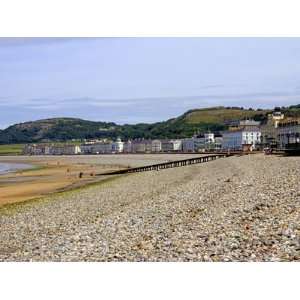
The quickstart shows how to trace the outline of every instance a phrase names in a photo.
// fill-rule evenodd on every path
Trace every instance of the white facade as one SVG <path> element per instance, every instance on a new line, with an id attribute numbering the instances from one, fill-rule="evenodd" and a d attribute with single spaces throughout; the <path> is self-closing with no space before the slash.
<path id="1" fill-rule="evenodd" d="M 261 132 L 256 128 L 258 127 L 249 126 L 251 127 L 247 128 L 223 132 L 222 148 L 226 150 L 242 150 L 244 144 L 245 145 L 252 145 L 254 149 L 255 149 L 258 144 L 260 143 L 261 139 Z"/>
<path id="2" fill-rule="evenodd" d="M 204 151 L 205 147 L 205 138 L 204 136 L 202 137 L 195 137 L 194 140 L 194 151 L 199 152 Z"/>
<path id="3" fill-rule="evenodd" d="M 151 140 L 134 140 L 131 145 L 132 149 L 132 153 L 150 153 L 152 150 L 152 144 Z"/>
<path id="4" fill-rule="evenodd" d="M 194 138 L 186 138 L 188 139 L 183 139 L 182 142 L 182 151 L 185 152 L 194 152 L 195 147 Z"/>
<path id="5" fill-rule="evenodd" d="M 125 141 L 123 147 L 123 152 L 126 153 L 131 153 L 132 151 L 132 143 L 129 139 L 126 143 Z"/>
<path id="6" fill-rule="evenodd" d="M 194 138 L 194 148 L 196 152 L 199 152 L 207 150 L 211 150 L 215 148 L 215 140 L 214 133 L 205 133 L 204 136 Z"/>
<path id="7" fill-rule="evenodd" d="M 23 150 L 23 154 L 36 155 L 73 155 L 80 154 L 81 150 L 80 146 L 76 145 L 68 144 L 61 144 L 57 145 L 53 144 L 30 144 L 32 145 L 28 145 L 24 146 Z"/>
<path id="8" fill-rule="evenodd" d="M 180 151 L 182 150 L 182 140 L 162 140 L 161 143 L 161 148 L 163 152 L 167 152 Z"/>
<path id="9" fill-rule="evenodd" d="M 91 153 L 94 154 L 99 154 L 112 153 L 112 143 L 110 142 L 103 142 L 101 143 L 96 143 L 91 145 Z"/>
<path id="10" fill-rule="evenodd" d="M 81 149 L 80 146 L 76 145 L 55 145 L 53 146 L 49 146 L 49 148 L 47 149 L 45 149 L 45 154 L 58 155 L 72 155 L 79 154 L 81 153 Z"/>
<path id="11" fill-rule="evenodd" d="M 162 148 L 162 144 L 160 140 L 152 140 L 151 148 L 151 152 L 161 152 Z"/>
<path id="12" fill-rule="evenodd" d="M 218 136 L 213 139 L 215 139 L 214 144 L 214 149 L 217 150 L 221 150 L 222 148 L 222 144 L 223 138 L 222 136 Z"/>
<path id="13" fill-rule="evenodd" d="M 182 140 L 171 140 L 171 142 L 173 145 L 173 151 L 181 151 L 182 149 Z"/>
<path id="14" fill-rule="evenodd" d="M 124 141 L 123 143 L 119 137 L 115 142 L 112 143 L 112 152 L 116 153 L 120 153 L 123 152 L 124 146 Z"/>
<path id="15" fill-rule="evenodd" d="M 207 133 L 200 137 L 194 137 L 182 140 L 182 148 L 183 152 L 202 152 L 206 150 L 210 150 L 221 149 L 222 137 L 222 136 L 215 137 L 214 133 Z"/>
<path id="16" fill-rule="evenodd" d="M 261 132 L 259 131 L 255 131 L 247 130 L 242 132 L 242 144 L 253 145 L 254 147 L 255 148 L 257 144 L 259 144 L 261 140 Z"/>
<path id="17" fill-rule="evenodd" d="M 92 144 L 84 144 L 80 146 L 81 149 L 81 153 L 86 154 L 91 154 L 92 152 Z"/>
<path id="18" fill-rule="evenodd" d="M 211 144 L 215 142 L 215 140 L 214 133 L 206 133 L 204 134 L 205 144 Z"/>

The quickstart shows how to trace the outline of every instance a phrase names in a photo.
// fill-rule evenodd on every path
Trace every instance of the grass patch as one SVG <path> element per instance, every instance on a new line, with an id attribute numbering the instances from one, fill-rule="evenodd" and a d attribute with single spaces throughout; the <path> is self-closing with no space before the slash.
<path id="1" fill-rule="evenodd" d="M 216 109 L 201 109 L 192 111 L 188 114 L 186 115 L 185 119 L 188 123 L 192 124 L 203 123 L 218 123 L 222 124 L 226 121 L 231 120 L 238 120 L 246 118 L 252 118 L 256 116 L 261 114 L 264 115 L 270 111 L 266 110 L 262 111 L 249 110 L 231 109 L 220 108 Z"/>
<path id="2" fill-rule="evenodd" d="M 22 151 L 24 145 L 22 144 L 11 144 L 7 145 L 0 145 L 0 155 L 19 155 L 23 152 Z"/>

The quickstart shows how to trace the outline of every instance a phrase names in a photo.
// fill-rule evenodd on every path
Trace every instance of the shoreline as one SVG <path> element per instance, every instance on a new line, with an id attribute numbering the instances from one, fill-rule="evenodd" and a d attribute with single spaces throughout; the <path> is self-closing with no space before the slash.
<path id="1" fill-rule="evenodd" d="M 175 154 L 176 156 L 172 155 L 130 155 L 114 156 L 110 155 L 88 156 L 20 156 L 7 156 L 4 160 L 1 156 L 0 162 L 6 163 L 29 164 L 35 167 L 31 169 L 21 170 L 4 174 L 0 174 L 0 191 L 1 195 L 0 202 L 0 207 L 7 204 L 12 203 L 22 202 L 65 191 L 72 190 L 105 180 L 106 176 L 96 177 L 95 174 L 119 170 L 124 168 L 141 166 L 173 160 L 183 159 L 191 156 Z M 80 179 L 79 173 L 84 173 Z"/>
<path id="2" fill-rule="evenodd" d="M 89 185 L 103 181 L 106 178 L 95 177 L 95 172 L 103 171 L 103 167 L 87 164 L 86 165 L 77 163 L 63 163 L 59 162 L 53 163 L 53 161 L 45 160 L 42 162 L 30 162 L 31 168 L 26 169 L 18 169 L 3 173 L 0 173 L 0 193 L 1 191 L 0 207 L 10 204 L 26 202 L 27 201 L 41 198 L 58 193 L 75 190 Z M 12 160 L 8 163 L 17 164 L 21 164 Z M 83 173 L 82 177 L 79 176 L 79 173 Z"/>
<path id="3" fill-rule="evenodd" d="M 4 165 L 4 168 L 0 168 L 0 175 L 4 175 L 10 173 L 22 171 L 33 169 L 36 167 L 32 164 L 23 163 L 11 162 L 1 162 L 1 158 L 0 160 L 0 167 Z M 5 167 L 5 165 L 8 165 L 8 167 Z"/>

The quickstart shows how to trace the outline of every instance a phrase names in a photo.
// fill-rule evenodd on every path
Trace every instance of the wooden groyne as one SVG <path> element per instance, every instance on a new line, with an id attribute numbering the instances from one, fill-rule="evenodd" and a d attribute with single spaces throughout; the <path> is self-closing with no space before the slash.
<path id="1" fill-rule="evenodd" d="M 232 156 L 232 154 L 214 154 L 216 155 L 211 155 L 199 157 L 190 158 L 188 159 L 171 161 L 162 163 L 149 165 L 140 167 L 130 168 L 114 171 L 105 173 L 97 174 L 96 175 L 96 176 L 107 175 L 113 175 L 131 173 L 150 171 L 156 170 L 157 171 L 170 168 L 188 166 L 186 165 L 198 164 L 215 160 L 221 158 Z"/>

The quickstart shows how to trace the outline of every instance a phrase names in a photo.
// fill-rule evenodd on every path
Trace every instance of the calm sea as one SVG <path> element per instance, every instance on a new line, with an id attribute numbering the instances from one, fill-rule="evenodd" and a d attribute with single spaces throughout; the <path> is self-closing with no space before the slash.
<path id="1" fill-rule="evenodd" d="M 32 168 L 32 166 L 28 164 L 16 163 L 4 163 L 0 162 L 0 174 L 5 174 L 3 173 L 12 172 L 21 169 L 28 169 Z"/>

